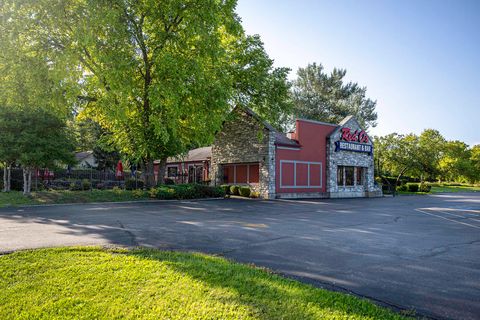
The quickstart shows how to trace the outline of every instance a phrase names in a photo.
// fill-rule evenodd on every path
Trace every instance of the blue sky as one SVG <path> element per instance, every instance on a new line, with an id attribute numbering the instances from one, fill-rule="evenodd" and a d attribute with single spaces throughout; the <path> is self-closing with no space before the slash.
<path id="1" fill-rule="evenodd" d="M 368 87 L 367 95 L 377 101 L 378 125 L 370 132 L 380 136 L 392 132 L 403 133 L 419 133 L 426 128 L 437 128 L 448 140 L 461 140 L 471 145 L 480 143 L 480 1 L 457 1 L 453 0 L 351 1 L 344 0 L 318 1 L 300 0 L 296 1 L 238 0 L 237 12 L 242 19 L 247 34 L 259 34 L 264 42 L 266 50 L 277 66 L 284 66 L 293 69 L 289 77 L 294 78 L 297 69 L 311 62 L 322 63 L 329 72 L 334 67 L 347 68 L 347 79 Z"/>

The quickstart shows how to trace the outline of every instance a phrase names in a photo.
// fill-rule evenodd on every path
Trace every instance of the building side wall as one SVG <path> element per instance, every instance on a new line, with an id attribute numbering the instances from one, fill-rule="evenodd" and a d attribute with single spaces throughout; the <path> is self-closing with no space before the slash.
<path id="1" fill-rule="evenodd" d="M 258 192 L 262 198 L 270 198 L 274 197 L 275 175 L 274 177 L 275 155 L 272 149 L 274 142 L 273 134 L 258 120 L 239 108 L 233 111 L 231 117 L 224 124 L 222 129 L 216 136 L 215 141 L 212 147 L 211 172 L 212 185 L 219 185 L 223 183 L 223 175 L 222 165 L 226 164 L 245 163 L 259 163 L 259 183 L 250 185 L 254 192 Z"/>
<path id="2" fill-rule="evenodd" d="M 335 142 L 340 140 L 341 136 L 341 130 L 338 130 L 328 138 L 327 162 L 327 191 L 331 198 L 364 197 L 381 196 L 381 191 L 375 186 L 374 179 L 374 161 L 373 154 L 342 150 L 336 151 Z M 346 166 L 361 167 L 365 168 L 364 184 L 360 186 L 337 186 L 337 170 L 338 166 Z M 353 118 L 342 126 L 350 128 L 353 130 L 363 130 L 354 119 Z M 373 145 L 370 138 L 368 144 Z M 355 173 L 355 182 L 356 180 L 356 171 Z"/>
<path id="3" fill-rule="evenodd" d="M 296 130 L 292 137 L 297 139 L 301 147 L 297 148 L 277 146 L 276 151 L 276 195 L 280 198 L 311 198 L 313 197 L 322 198 L 326 197 L 326 148 L 327 150 L 326 138 L 337 126 L 308 121 L 297 120 L 296 125 Z"/>

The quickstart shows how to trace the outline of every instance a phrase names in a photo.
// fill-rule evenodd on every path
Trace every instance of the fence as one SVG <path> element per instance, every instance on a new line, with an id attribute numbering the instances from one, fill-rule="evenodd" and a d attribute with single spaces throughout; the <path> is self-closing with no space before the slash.
<path id="1" fill-rule="evenodd" d="M 54 170 L 43 169 L 35 170 L 32 175 L 32 191 L 39 191 L 47 189 L 60 190 L 80 190 L 103 189 L 111 189 L 115 187 L 126 189 L 136 189 L 143 188 L 145 175 L 137 170 L 134 174 L 130 171 L 124 171 L 122 177 L 117 177 L 114 171 L 109 170 L 101 171 L 93 169 L 82 169 L 68 170 L 64 169 Z M 12 168 L 11 173 L 11 189 L 19 191 L 23 190 L 23 170 L 20 168 Z M 0 170 L 0 182 L 3 188 L 3 170 Z"/>

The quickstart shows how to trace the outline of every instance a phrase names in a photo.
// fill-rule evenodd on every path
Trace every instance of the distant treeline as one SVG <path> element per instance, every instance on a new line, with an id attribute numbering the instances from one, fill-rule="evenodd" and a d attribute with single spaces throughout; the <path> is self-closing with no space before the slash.
<path id="1" fill-rule="evenodd" d="M 419 135 L 412 134 L 402 135 L 395 133 L 384 136 L 374 137 L 375 147 L 375 168 L 377 177 L 393 176 L 399 178 L 405 176 L 422 181 L 444 181 L 466 183 L 480 183 L 480 145 L 470 146 L 460 140 L 448 141 L 441 135 L 439 131 L 431 129 L 426 129 Z"/>

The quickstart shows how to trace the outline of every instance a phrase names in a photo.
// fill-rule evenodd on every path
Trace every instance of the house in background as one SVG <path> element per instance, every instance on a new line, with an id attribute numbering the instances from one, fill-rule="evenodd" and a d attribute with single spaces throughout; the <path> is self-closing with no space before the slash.
<path id="1" fill-rule="evenodd" d="M 190 150 L 185 156 L 171 157 L 167 159 L 165 178 L 171 179 L 176 183 L 209 183 L 209 175 L 211 156 L 211 146 L 199 148 Z M 159 161 L 154 161 L 154 172 L 155 176 L 158 176 L 159 168 Z"/>
<path id="2" fill-rule="evenodd" d="M 99 165 L 93 153 L 93 151 L 82 151 L 84 152 L 79 152 L 75 153 L 75 158 L 77 163 L 76 168 L 95 168 Z"/>

